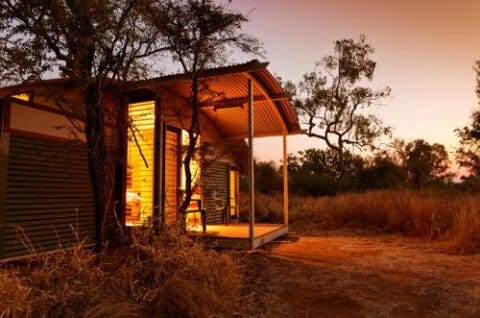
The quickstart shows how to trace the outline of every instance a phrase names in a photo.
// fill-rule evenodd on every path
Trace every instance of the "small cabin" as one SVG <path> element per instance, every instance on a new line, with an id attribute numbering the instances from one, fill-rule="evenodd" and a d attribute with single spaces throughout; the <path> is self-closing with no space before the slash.
<path id="1" fill-rule="evenodd" d="M 83 132 L 84 117 L 79 88 L 69 79 L 54 79 L 34 83 L 0 88 L 0 259 L 9 260 L 30 254 L 68 248 L 84 238 L 95 243 L 96 231 L 92 188 L 90 182 L 85 139 Z M 267 69 L 268 63 L 255 61 L 203 71 L 202 83 L 205 87 L 200 97 L 200 126 L 199 151 L 192 163 L 194 196 L 186 218 L 189 233 L 220 247 L 233 248 L 254 248 L 288 233 L 288 192 L 287 171 L 284 165 L 284 222 L 280 224 L 255 224 L 253 179 L 254 139 L 283 135 L 283 162 L 286 162 L 287 135 L 300 133 L 297 116 L 287 96 L 276 79 Z M 114 240 L 116 233 L 115 229 L 149 225 L 159 229 L 163 224 L 173 224 L 179 220 L 178 208 L 185 190 L 183 150 L 188 142 L 187 129 L 191 112 L 190 96 L 191 82 L 186 74 L 178 74 L 129 83 L 125 94 L 124 85 L 121 95 L 114 84 L 102 97 L 107 106 L 105 121 L 109 154 L 107 160 L 115 173 L 106 176 L 109 189 L 104 231 L 106 240 Z M 249 202 L 248 224 L 239 222 L 239 203 L 242 195 L 239 190 L 240 175 L 248 176 L 251 185 L 248 196 L 241 198 Z"/>

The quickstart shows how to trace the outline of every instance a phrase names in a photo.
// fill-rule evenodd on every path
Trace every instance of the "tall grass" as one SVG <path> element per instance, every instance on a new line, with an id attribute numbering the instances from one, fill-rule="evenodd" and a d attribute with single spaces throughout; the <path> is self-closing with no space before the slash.
<path id="1" fill-rule="evenodd" d="M 311 231 L 343 227 L 360 228 L 372 228 L 388 232 L 399 232 L 409 235 L 432 239 L 445 239 L 451 242 L 452 248 L 462 251 L 471 251 L 480 246 L 480 196 L 476 194 L 469 194 L 427 191 L 399 190 L 387 190 L 385 191 L 374 191 L 363 193 L 347 193 L 332 197 L 290 197 L 289 214 L 290 223 L 294 229 L 301 231 Z M 282 195 L 268 196 L 258 194 L 256 202 L 256 212 L 259 219 L 263 221 L 279 221 L 282 217 Z"/>
<path id="2" fill-rule="evenodd" d="M 91 252 L 81 243 L 72 250 L 55 254 L 39 256 L 30 263 L 19 266 L 17 270 L 13 269 L 0 270 L 0 317 L 174 317 L 194 317 L 223 316 L 228 315 L 240 294 L 240 277 L 237 273 L 236 265 L 228 255 L 205 249 L 172 229 L 156 237 L 149 230 L 139 230 L 121 247 L 103 254 L 100 262 L 99 256 Z"/>

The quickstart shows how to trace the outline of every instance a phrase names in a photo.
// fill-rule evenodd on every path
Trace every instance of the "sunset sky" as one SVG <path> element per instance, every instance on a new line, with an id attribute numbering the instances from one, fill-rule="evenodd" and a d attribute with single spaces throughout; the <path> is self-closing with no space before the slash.
<path id="1" fill-rule="evenodd" d="M 423 138 L 430 142 L 441 142 L 451 151 L 458 142 L 453 130 L 468 123 L 470 113 L 477 105 L 473 64 L 480 57 L 480 0 L 447 1 L 443 0 L 363 0 L 359 1 L 339 0 L 233 0 L 230 7 L 249 15 L 250 21 L 244 30 L 262 40 L 267 53 L 267 58 L 271 63 L 269 69 L 287 79 L 297 82 L 305 72 L 312 70 L 314 63 L 333 50 L 333 41 L 342 38 L 357 38 L 361 34 L 365 34 L 369 43 L 376 49 L 373 59 L 378 62 L 376 73 L 371 84 L 373 88 L 391 87 L 393 96 L 385 102 L 385 106 L 374 110 L 386 123 L 394 128 L 394 136 L 406 139 Z M 256 154 L 259 159 L 278 161 L 281 157 L 281 140 L 269 138 L 256 140 Z M 289 152 L 295 152 L 306 148 L 324 146 L 319 140 L 301 136 L 289 137 Z"/>

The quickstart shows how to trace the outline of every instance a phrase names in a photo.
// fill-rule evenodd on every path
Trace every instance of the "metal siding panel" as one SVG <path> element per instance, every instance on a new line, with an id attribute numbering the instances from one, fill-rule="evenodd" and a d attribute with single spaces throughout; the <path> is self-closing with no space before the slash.
<path id="1" fill-rule="evenodd" d="M 228 207 L 229 197 L 228 193 L 229 173 L 229 165 L 230 164 L 218 161 L 214 161 L 205 167 L 204 178 L 204 188 L 203 192 L 204 208 L 206 212 L 207 223 L 218 223 L 222 221 L 222 214 L 220 211 L 216 211 L 217 207 L 217 203 L 213 196 L 215 192 L 222 197 L 226 208 L 228 212 Z"/>
<path id="2" fill-rule="evenodd" d="M 6 201 L 7 181 L 7 177 L 8 157 L 10 138 L 9 134 L 0 132 L 0 260 L 3 256 L 4 243 L 5 221 Z"/>
<path id="3" fill-rule="evenodd" d="M 4 257 L 11 257 L 23 255 L 31 252 L 25 245 L 31 245 L 38 252 L 68 247 L 78 242 L 76 234 L 81 239 L 93 240 L 95 235 L 93 194 L 91 189 L 88 171 L 86 149 L 84 144 L 76 142 L 65 143 L 30 137 L 12 135 L 8 166 L 5 220 L 5 236 Z"/>

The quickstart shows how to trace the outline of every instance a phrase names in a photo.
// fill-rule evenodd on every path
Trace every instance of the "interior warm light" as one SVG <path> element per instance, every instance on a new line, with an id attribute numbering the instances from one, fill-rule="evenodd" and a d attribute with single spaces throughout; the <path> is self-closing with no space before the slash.
<path id="1" fill-rule="evenodd" d="M 129 104 L 128 109 L 128 115 L 131 122 L 131 128 L 128 132 L 127 159 L 127 170 L 126 211 L 125 215 L 126 225 L 132 226 L 137 225 L 141 225 L 148 221 L 153 215 L 153 203 L 154 173 L 153 169 L 155 136 L 154 130 L 155 122 L 155 103 L 152 101 L 139 103 Z"/>
<path id="2" fill-rule="evenodd" d="M 13 95 L 10 97 L 26 101 L 30 101 L 31 99 L 31 94 L 27 93 L 23 93 L 19 94 Z"/>
<path id="3" fill-rule="evenodd" d="M 190 170 L 192 174 L 192 187 L 193 193 L 192 198 L 187 211 L 199 210 L 201 208 L 198 204 L 199 200 L 202 200 L 201 173 L 201 166 L 200 161 L 197 154 L 190 162 Z M 187 227 L 187 231 L 202 231 L 202 226 L 201 213 L 200 212 L 196 213 L 188 213 L 186 219 Z M 181 188 L 186 190 L 186 185 L 185 166 L 183 162 L 181 171 Z M 182 145 L 186 147 L 189 143 L 189 139 L 188 132 L 182 129 Z M 197 147 L 201 144 L 200 135 L 197 140 Z M 185 160 L 183 155 L 182 162 Z"/>
<path id="4" fill-rule="evenodd" d="M 230 187 L 229 185 L 230 191 L 230 217 L 237 217 L 238 215 L 238 206 L 237 202 L 238 198 L 238 171 L 234 170 L 231 170 L 230 173 Z"/>

